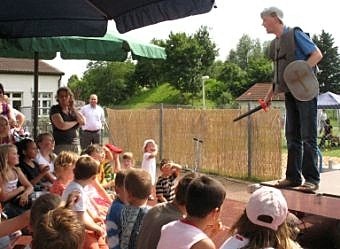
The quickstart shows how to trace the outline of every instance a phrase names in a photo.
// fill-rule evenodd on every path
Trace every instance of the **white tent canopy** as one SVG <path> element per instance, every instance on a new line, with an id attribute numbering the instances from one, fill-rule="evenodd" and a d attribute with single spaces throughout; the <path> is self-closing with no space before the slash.
<path id="1" fill-rule="evenodd" d="M 328 92 L 321 94 L 318 97 L 317 104 L 317 108 L 319 109 L 333 109 L 335 112 L 336 110 L 336 118 L 338 122 L 338 126 L 340 126 L 340 95 L 333 93 L 328 91 Z M 318 132 L 320 129 L 320 118 L 321 110 L 318 113 Z"/>
<path id="2" fill-rule="evenodd" d="M 328 92 L 321 94 L 318 97 L 317 104 L 317 108 L 320 109 L 340 109 L 340 95 L 333 93 L 328 91 Z"/>

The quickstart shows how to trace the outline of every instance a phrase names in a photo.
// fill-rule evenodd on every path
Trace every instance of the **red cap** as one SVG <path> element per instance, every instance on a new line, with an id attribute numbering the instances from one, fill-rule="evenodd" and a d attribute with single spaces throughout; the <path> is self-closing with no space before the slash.
<path id="1" fill-rule="evenodd" d="M 120 154 L 121 152 L 122 154 L 123 150 L 121 148 L 117 147 L 112 144 L 105 144 L 105 145 L 111 152 Z"/>

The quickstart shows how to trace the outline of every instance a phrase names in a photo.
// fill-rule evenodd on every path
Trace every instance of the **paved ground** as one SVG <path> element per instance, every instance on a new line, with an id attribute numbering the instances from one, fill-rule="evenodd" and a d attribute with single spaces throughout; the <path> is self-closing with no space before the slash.
<path id="1" fill-rule="evenodd" d="M 245 203 L 243 202 L 232 200 L 227 199 L 224 203 L 223 206 L 221 213 L 221 220 L 223 224 L 227 228 L 223 231 L 219 232 L 214 236 L 212 238 L 215 243 L 216 247 L 219 248 L 222 244 L 229 236 L 228 231 L 229 233 L 229 229 L 232 225 L 240 216 L 244 211 L 245 205 Z"/>

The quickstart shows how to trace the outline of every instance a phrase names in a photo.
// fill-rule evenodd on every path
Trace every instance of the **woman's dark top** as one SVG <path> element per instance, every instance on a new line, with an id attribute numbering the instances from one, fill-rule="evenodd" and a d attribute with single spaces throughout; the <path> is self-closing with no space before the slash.
<path id="1" fill-rule="evenodd" d="M 53 135 L 55 140 L 55 144 L 57 145 L 66 144 L 79 144 L 78 128 L 78 124 L 67 130 L 61 130 L 56 127 L 53 123 L 51 117 L 54 113 L 55 114 L 59 113 L 64 121 L 76 121 L 76 117 L 74 113 L 70 114 L 67 114 L 63 112 L 61 107 L 59 104 L 51 107 L 50 112 L 50 118 L 52 125 L 53 131 Z"/>

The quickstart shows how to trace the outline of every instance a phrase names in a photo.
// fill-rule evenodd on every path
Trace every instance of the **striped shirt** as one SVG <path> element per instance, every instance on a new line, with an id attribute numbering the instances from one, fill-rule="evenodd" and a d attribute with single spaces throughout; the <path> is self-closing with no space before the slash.
<path id="1" fill-rule="evenodd" d="M 173 174 L 173 175 L 165 177 L 163 176 L 159 176 L 159 177 L 156 184 L 156 196 L 158 195 L 162 195 L 168 202 L 172 201 L 175 197 L 175 191 L 176 175 Z"/>

